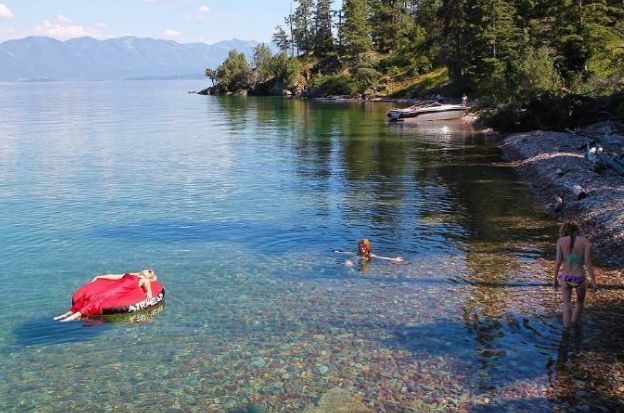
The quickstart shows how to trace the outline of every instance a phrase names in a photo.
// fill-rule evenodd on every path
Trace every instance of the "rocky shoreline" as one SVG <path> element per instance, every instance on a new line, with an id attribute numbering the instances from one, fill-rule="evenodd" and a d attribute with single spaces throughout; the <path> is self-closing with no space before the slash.
<path id="1" fill-rule="evenodd" d="M 550 213 L 559 220 L 570 219 L 577 221 L 585 234 L 592 240 L 596 257 L 600 264 L 612 269 L 624 267 L 624 175 L 620 175 L 613 169 L 592 161 L 592 155 L 585 152 L 588 146 L 602 147 L 605 153 L 623 154 L 624 148 L 624 124 L 616 122 L 603 122 L 572 132 L 536 131 L 509 135 L 502 140 L 501 147 L 504 159 L 510 162 L 532 185 L 537 196 L 547 207 Z"/>

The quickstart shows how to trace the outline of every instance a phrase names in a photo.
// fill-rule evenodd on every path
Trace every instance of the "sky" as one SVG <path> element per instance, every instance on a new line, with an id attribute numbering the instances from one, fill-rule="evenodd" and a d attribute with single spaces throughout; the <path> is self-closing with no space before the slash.
<path id="1" fill-rule="evenodd" d="M 289 14 L 291 0 L 0 0 L 0 41 L 31 36 L 47 36 L 62 40 L 76 37 L 89 36 L 100 39 L 128 36 L 147 37 L 172 40 L 182 43 L 201 42 L 210 44 L 223 40 L 236 39 L 269 42 L 276 25 L 283 24 L 283 18 Z"/>

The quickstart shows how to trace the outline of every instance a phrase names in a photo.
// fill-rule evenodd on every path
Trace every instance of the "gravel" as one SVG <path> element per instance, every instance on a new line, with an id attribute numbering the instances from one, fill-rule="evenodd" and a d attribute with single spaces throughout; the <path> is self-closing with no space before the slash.
<path id="1" fill-rule="evenodd" d="M 584 147 L 587 142 L 596 139 L 604 146 L 605 151 L 619 153 L 624 149 L 623 124 L 612 122 L 605 122 L 588 127 L 575 133 L 544 131 L 535 131 L 510 135 L 504 138 L 501 144 L 503 155 L 532 185 L 538 198 L 545 204 L 551 214 L 561 221 L 571 219 L 577 222 L 594 245 L 594 253 L 599 263 L 610 268 L 624 267 L 624 178 L 608 167 L 597 171 L 594 164 L 584 157 Z M 586 198 L 578 199 L 573 187 L 580 185 L 586 192 Z M 563 206 L 557 205 L 556 197 L 562 198 Z"/>

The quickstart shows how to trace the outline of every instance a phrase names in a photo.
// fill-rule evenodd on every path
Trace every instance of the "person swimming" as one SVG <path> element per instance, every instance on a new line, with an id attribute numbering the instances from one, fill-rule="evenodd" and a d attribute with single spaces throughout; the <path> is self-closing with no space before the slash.
<path id="1" fill-rule="evenodd" d="M 596 281 L 591 258 L 591 244 L 589 240 L 580 235 L 580 230 L 577 224 L 570 221 L 566 221 L 561 225 L 559 233 L 560 237 L 557 242 L 556 247 L 556 262 L 554 275 L 553 288 L 556 290 L 559 286 L 559 276 L 561 280 L 563 307 L 563 324 L 565 328 L 569 327 L 570 323 L 575 323 L 579 321 L 582 311 L 586 294 L 586 271 L 590 273 L 593 291 L 596 292 Z M 571 304 L 572 290 L 576 291 L 576 303 L 573 310 Z M 562 268 L 561 276 L 558 274 Z"/>
<path id="2" fill-rule="evenodd" d="M 357 255 L 361 260 L 368 261 L 372 258 L 404 263 L 406 261 L 401 257 L 386 257 L 373 254 L 372 249 L 372 244 L 370 240 L 366 239 L 363 239 L 358 242 L 357 252 L 355 253 L 339 250 L 334 250 L 335 253 L 351 255 Z M 348 267 L 348 263 L 351 260 L 348 260 L 346 264 Z"/>

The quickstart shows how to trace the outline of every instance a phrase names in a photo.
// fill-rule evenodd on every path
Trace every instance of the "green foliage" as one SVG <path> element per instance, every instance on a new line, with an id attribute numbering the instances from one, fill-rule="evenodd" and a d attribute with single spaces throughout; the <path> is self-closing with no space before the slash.
<path id="1" fill-rule="evenodd" d="M 208 68 L 207 70 L 206 68 L 205 75 L 206 77 L 210 78 L 211 81 L 214 87 L 215 82 L 217 79 L 216 71 L 210 68 Z"/>
<path id="2" fill-rule="evenodd" d="M 231 50 L 227 58 L 222 65 L 217 68 L 216 73 L 216 77 L 220 85 L 227 91 L 234 91 L 248 88 L 250 85 L 251 69 L 244 54 L 243 53 L 239 53 L 235 50 Z"/>
<path id="3" fill-rule="evenodd" d="M 429 96 L 438 94 L 447 95 L 460 95 L 461 91 L 454 88 L 449 83 L 449 76 L 447 68 L 438 68 L 419 76 L 405 88 L 401 83 L 389 85 L 391 94 L 395 96 L 417 97 L 422 96 Z"/>
<path id="4" fill-rule="evenodd" d="M 254 53 L 253 57 L 254 61 L 255 71 L 254 75 L 255 79 L 254 83 L 258 82 L 262 83 L 273 77 L 273 72 L 272 63 L 273 59 L 272 52 L 266 44 L 262 43 L 254 48 Z"/>
<path id="5" fill-rule="evenodd" d="M 547 93 L 554 95 L 560 94 L 563 88 L 563 81 L 559 73 L 555 67 L 555 61 L 545 48 L 540 49 L 536 51 L 532 48 L 529 48 L 523 60 L 520 64 L 520 78 L 518 94 L 521 101 L 529 101 Z"/>
<path id="6" fill-rule="evenodd" d="M 272 41 L 281 51 L 286 52 L 291 48 L 292 44 L 291 38 L 287 33 L 285 29 L 280 25 L 275 27 L 275 32 L 272 37 Z"/>
<path id="7" fill-rule="evenodd" d="M 624 107 L 624 93 L 617 94 L 607 97 L 594 97 L 572 94 L 563 96 L 545 93 L 521 106 L 516 103 L 491 109 L 484 113 L 484 120 L 490 125 L 502 131 L 518 131 L 535 129 L 552 130 L 559 130 L 606 120 L 610 117 L 609 113 L 617 113 L 619 107 Z"/>
<path id="8" fill-rule="evenodd" d="M 370 15 L 368 19 L 370 24 L 372 42 L 375 46 L 376 50 L 383 53 L 388 53 L 398 48 L 398 45 L 404 35 L 403 25 L 407 19 L 405 13 L 403 2 L 392 0 L 369 0 Z"/>
<path id="9" fill-rule="evenodd" d="M 293 40 L 300 53 L 304 55 L 314 50 L 314 27 L 313 12 L 314 0 L 295 0 L 298 4 L 295 11 L 294 15 L 292 16 L 294 24 L 293 35 Z"/>
<path id="10" fill-rule="evenodd" d="M 356 69 L 352 75 L 352 87 L 356 93 L 363 93 L 370 90 L 374 91 L 379 88 L 382 74 L 373 68 L 371 67 L 361 67 Z"/>
<path id="11" fill-rule="evenodd" d="M 579 78 L 587 80 L 591 74 L 588 69 L 588 62 L 603 49 L 611 36 L 608 27 L 609 22 L 607 14 L 608 10 L 606 0 L 561 0 L 554 3 L 548 13 L 554 17 L 554 23 L 550 32 L 550 39 L 557 52 L 556 59 L 563 77 L 567 80 L 573 80 Z"/>
<path id="12" fill-rule="evenodd" d="M 332 51 L 333 47 L 332 22 L 331 0 L 317 0 L 316 9 L 314 16 L 315 31 L 313 48 L 315 55 L 321 57 L 325 56 Z"/>
<path id="13" fill-rule="evenodd" d="M 341 28 L 341 34 L 344 41 L 347 55 L 351 57 L 356 57 L 360 54 L 365 53 L 371 49 L 370 30 L 368 19 L 368 6 L 366 0 L 344 0 L 342 9 L 344 21 Z"/>
<path id="14" fill-rule="evenodd" d="M 357 86 L 354 82 L 349 73 L 345 72 L 339 74 L 327 75 L 316 74 L 311 81 L 311 86 L 317 88 L 322 95 L 354 95 L 358 93 Z"/>
<path id="15" fill-rule="evenodd" d="M 300 78 L 302 69 L 300 61 L 294 57 L 289 57 L 285 51 L 274 56 L 271 63 L 272 72 L 278 82 L 288 89 L 294 87 L 299 79 Z"/>
<path id="16" fill-rule="evenodd" d="M 343 0 L 338 14 L 331 11 L 332 0 L 296 0 L 293 14 L 285 18 L 285 25 L 277 27 L 273 40 L 283 52 L 296 45 L 302 64 L 297 75 L 283 68 L 293 64 L 283 57 L 276 60 L 283 78 L 290 79 L 288 83 L 303 82 L 312 75 L 308 85 L 330 93 L 351 94 L 374 90 L 409 96 L 437 91 L 458 96 L 466 91 L 492 113 L 511 122 L 516 111 L 524 111 L 528 105 L 544 101 L 544 96 L 556 97 L 566 92 L 590 94 L 611 93 L 622 88 L 624 76 L 624 3 L 620 0 Z M 422 75 L 437 73 L 439 68 L 445 68 L 444 83 Z"/>

